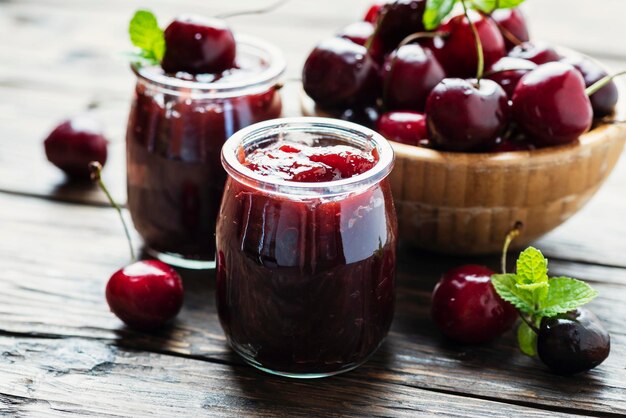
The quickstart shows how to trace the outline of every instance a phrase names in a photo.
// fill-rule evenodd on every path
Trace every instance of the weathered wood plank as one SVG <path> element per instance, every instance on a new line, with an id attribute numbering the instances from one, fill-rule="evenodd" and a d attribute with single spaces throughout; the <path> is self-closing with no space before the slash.
<path id="1" fill-rule="evenodd" d="M 155 335 L 135 333 L 125 328 L 107 310 L 103 295 L 104 286 L 110 273 L 127 261 L 126 248 L 113 211 L 104 208 L 57 203 L 0 194 L 0 215 L 4 240 L 0 240 L 0 330 L 11 335 L 31 335 L 79 337 L 127 348 L 172 354 L 195 359 L 231 364 L 242 364 L 228 349 L 217 318 L 214 303 L 213 278 L 208 274 L 183 272 L 187 293 L 183 311 L 171 329 Z M 579 410 L 588 413 L 626 413 L 626 378 L 622 365 L 626 362 L 625 337 L 620 313 L 624 310 L 622 302 L 626 295 L 626 270 L 589 265 L 579 273 L 575 272 L 577 264 L 559 263 L 550 267 L 553 274 L 570 274 L 593 282 L 602 295 L 592 306 L 608 327 L 613 336 L 613 351 L 606 363 L 585 376 L 564 379 L 549 374 L 541 364 L 525 357 L 516 350 L 512 333 L 492 344 L 476 347 L 458 347 L 443 340 L 429 319 L 430 291 L 441 273 L 452 265 L 469 260 L 430 256 L 408 257 L 405 253 L 400 268 L 396 317 L 389 338 L 379 353 L 355 375 L 372 381 L 411 386 L 427 390 L 513 403 L 534 404 L 569 412 Z M 477 260 L 497 267 L 497 259 Z"/>

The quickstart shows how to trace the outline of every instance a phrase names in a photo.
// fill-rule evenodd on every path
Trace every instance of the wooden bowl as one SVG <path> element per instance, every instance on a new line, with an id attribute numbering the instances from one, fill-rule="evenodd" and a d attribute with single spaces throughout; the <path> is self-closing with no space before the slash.
<path id="1" fill-rule="evenodd" d="M 522 247 L 557 227 L 584 206 L 596 192 L 615 166 L 623 148 L 626 135 L 626 124 L 601 124 L 582 136 L 573 144 L 529 151 L 472 154 L 435 151 L 390 141 L 396 154 L 395 165 L 390 177 L 398 217 L 400 241 L 415 247 L 441 253 L 469 255 L 497 253 L 501 251 L 504 237 L 517 220 L 523 222 L 524 227 L 519 238 L 514 241 L 514 247 Z M 309 97 L 303 94 L 302 107 L 304 114 L 326 116 Z M 622 101 L 619 102 L 617 120 L 624 114 Z"/>

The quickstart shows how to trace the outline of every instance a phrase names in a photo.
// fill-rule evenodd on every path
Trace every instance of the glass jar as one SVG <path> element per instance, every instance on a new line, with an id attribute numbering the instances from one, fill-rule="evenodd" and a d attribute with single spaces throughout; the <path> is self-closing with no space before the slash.
<path id="1" fill-rule="evenodd" d="M 219 76 L 206 75 L 184 78 L 165 75 L 159 67 L 132 67 L 137 79 L 135 94 L 130 113 L 127 132 L 127 171 L 128 205 L 135 227 L 143 239 L 148 253 L 168 263 L 188 268 L 211 268 L 215 266 L 215 223 L 226 177 L 220 162 L 220 150 L 226 139 L 242 128 L 257 122 L 280 117 L 282 107 L 278 82 L 285 69 L 285 62 L 279 50 L 271 45 L 253 38 L 238 36 L 237 41 L 237 69 L 227 71 Z"/>
<path id="2" fill-rule="evenodd" d="M 244 129 L 230 138 L 223 147 L 222 162 L 228 176 L 217 225 L 217 272 L 216 295 L 219 318 L 231 347 L 253 366 L 268 372 L 291 377 L 311 378 L 328 376 L 353 369 L 363 363 L 380 345 L 387 333 L 393 318 L 397 225 L 388 177 L 393 165 L 393 150 L 382 136 L 362 126 L 347 122 L 322 118 L 288 118 L 263 122 Z M 304 183 L 272 179 L 245 168 L 240 160 L 251 151 L 283 140 L 310 145 L 350 145 L 373 154 L 379 159 L 370 170 L 350 178 L 330 182 Z"/>

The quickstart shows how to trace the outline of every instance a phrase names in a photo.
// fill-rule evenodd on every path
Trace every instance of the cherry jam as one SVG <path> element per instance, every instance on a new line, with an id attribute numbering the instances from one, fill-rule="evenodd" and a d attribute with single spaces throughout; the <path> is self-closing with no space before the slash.
<path id="1" fill-rule="evenodd" d="M 266 371 L 292 377 L 323 377 L 352 369 L 363 363 L 380 345 L 387 333 L 393 317 L 397 226 L 388 176 L 393 164 L 393 151 L 384 138 L 364 127 L 347 122 L 316 118 L 294 118 L 265 122 L 246 128 L 229 139 L 223 149 L 222 160 L 228 176 L 217 226 L 217 272 L 216 295 L 220 320 L 231 347 L 252 365 Z"/>
<path id="2" fill-rule="evenodd" d="M 160 67 L 133 68 L 137 82 L 127 128 L 127 169 L 128 205 L 135 227 L 142 237 L 149 252 L 168 263 L 193 268 L 213 267 L 215 263 L 215 224 L 226 177 L 220 162 L 220 150 L 226 139 L 243 127 L 280 116 L 282 105 L 277 83 L 284 70 L 284 62 L 279 52 L 273 47 L 257 40 L 239 37 L 237 67 L 218 74 L 189 75 L 185 73 L 165 74 Z"/>

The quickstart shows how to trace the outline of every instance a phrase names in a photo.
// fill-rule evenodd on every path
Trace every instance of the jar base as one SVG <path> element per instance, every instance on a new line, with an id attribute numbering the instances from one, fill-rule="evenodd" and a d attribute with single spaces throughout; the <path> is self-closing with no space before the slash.
<path id="1" fill-rule="evenodd" d="M 161 252 L 148 247 L 145 248 L 146 253 L 171 266 L 196 270 L 208 270 L 216 268 L 216 260 L 206 260 L 185 258 L 183 255 L 174 253 L 165 252 Z"/>

